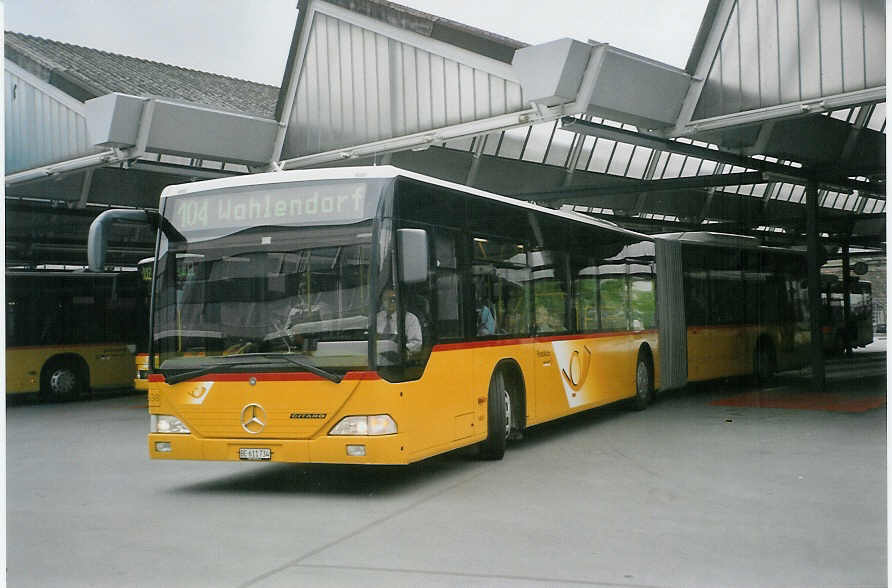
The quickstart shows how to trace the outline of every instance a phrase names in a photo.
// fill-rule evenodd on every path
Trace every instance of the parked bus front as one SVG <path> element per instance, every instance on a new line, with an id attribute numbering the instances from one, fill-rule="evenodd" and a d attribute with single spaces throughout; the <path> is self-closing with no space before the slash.
<path id="1" fill-rule="evenodd" d="M 401 334 L 375 341 L 373 323 L 382 292 L 395 292 L 391 229 L 382 197 L 393 180 L 361 179 L 292 183 L 279 181 L 283 176 L 267 176 L 268 183 L 214 189 L 213 182 L 200 192 L 178 194 L 176 189 L 166 191 L 162 199 L 163 215 L 170 225 L 160 238 L 155 277 L 152 342 L 158 368 L 151 380 L 149 399 L 151 416 L 150 453 L 155 458 L 214 459 L 282 459 L 292 461 L 341 461 L 350 454 L 366 454 L 376 462 L 399 463 L 406 459 L 397 424 L 400 414 L 377 414 L 374 391 L 357 395 L 357 387 L 374 388 L 380 381 L 375 369 L 392 367 L 393 374 L 413 364 L 415 352 L 400 344 Z M 364 443 L 344 444 L 344 437 L 367 437 Z M 394 412 L 402 410 L 398 402 L 387 402 Z M 388 387 L 380 392 L 396 397 L 397 391 Z M 406 333 L 403 319 L 396 333 Z"/>

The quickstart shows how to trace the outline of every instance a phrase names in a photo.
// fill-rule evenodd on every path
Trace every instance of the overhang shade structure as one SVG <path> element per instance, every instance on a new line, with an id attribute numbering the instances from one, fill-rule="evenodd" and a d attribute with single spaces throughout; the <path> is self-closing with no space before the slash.
<path id="1" fill-rule="evenodd" d="M 6 258 L 10 266 L 83 265 L 85 258 L 86 231 L 93 218 L 107 207 L 156 208 L 161 190 L 168 184 L 249 172 L 249 166 L 268 168 L 277 127 L 274 117 L 278 88 L 7 31 L 4 37 Z M 111 232 L 109 264 L 131 265 L 152 253 L 152 231 L 124 227 Z"/>
<path id="2" fill-rule="evenodd" d="M 211 156 L 215 159 L 248 165 L 267 165 L 272 158 L 271 148 L 278 126 L 275 121 L 242 113 L 221 111 L 204 106 L 157 98 L 144 98 L 118 93 L 113 93 L 87 101 L 86 106 L 88 127 L 92 142 L 96 145 L 121 149 L 134 149 L 140 153 L 146 152 L 165 153 L 194 158 Z"/>
<path id="3" fill-rule="evenodd" d="M 151 207 L 165 183 L 266 169 L 388 163 L 441 178 L 554 206 L 566 206 L 650 233 L 704 229 L 756 234 L 772 244 L 804 243 L 806 202 L 817 200 L 817 222 L 822 238 L 835 243 L 883 248 L 885 241 L 885 4 L 880 0 L 710 0 L 688 66 L 683 70 L 601 43 L 564 39 L 532 46 L 382 0 L 299 0 L 295 32 L 281 89 L 7 32 L 6 40 L 7 160 L 7 198 L 80 207 L 101 203 Z M 50 98 L 27 110 L 22 97 L 32 86 Z M 28 140 L 43 123 L 48 145 L 31 145 Z"/>
<path id="4" fill-rule="evenodd" d="M 674 134 L 692 136 L 718 129 L 758 122 L 833 111 L 860 105 L 885 101 L 885 2 L 881 0 L 800 0 L 796 2 L 770 2 L 750 0 L 723 0 L 710 4 L 687 67 L 695 79 L 685 99 Z"/>
<path id="5" fill-rule="evenodd" d="M 102 152 L 88 140 L 84 104 L 57 88 L 43 83 L 39 78 L 7 59 L 4 69 L 4 86 L 5 90 L 4 113 L 5 165 L 6 175 L 52 163 L 72 160 Z"/>
<path id="6" fill-rule="evenodd" d="M 510 63 L 515 48 L 523 45 L 494 35 L 481 36 L 479 31 L 388 3 L 310 0 L 302 3 L 280 105 L 287 123 L 279 140 L 284 168 L 320 165 L 334 161 L 427 146 L 448 136 L 479 134 L 480 130 L 526 123 L 516 114 L 528 109 Z M 459 46 L 474 45 L 478 51 Z"/>
<path id="7" fill-rule="evenodd" d="M 820 215 L 824 236 L 880 247 L 885 240 L 881 232 L 853 237 L 851 227 L 875 226 L 885 209 L 885 84 L 875 59 L 885 51 L 883 4 L 870 0 L 845 2 L 858 8 L 815 0 L 798 1 L 798 25 L 785 29 L 790 7 L 761 0 L 710 0 L 688 67 L 684 70 L 604 44 L 566 39 L 530 46 L 380 0 L 306 0 L 299 5 L 300 14 L 279 105 L 283 168 L 387 162 L 442 178 L 556 206 L 570 206 L 646 232 L 692 230 L 701 227 L 755 234 L 775 243 L 800 241 L 805 227 L 806 175 L 821 169 Z M 717 96 L 742 95 L 771 84 L 761 78 L 795 73 L 806 80 L 816 59 L 824 69 L 860 66 L 862 85 L 850 80 L 838 88 L 831 83 L 797 83 L 796 97 L 761 90 L 761 101 L 720 99 L 726 113 L 709 105 Z M 857 39 L 858 55 L 810 41 L 828 28 L 847 30 L 856 12 L 866 25 Z"/>

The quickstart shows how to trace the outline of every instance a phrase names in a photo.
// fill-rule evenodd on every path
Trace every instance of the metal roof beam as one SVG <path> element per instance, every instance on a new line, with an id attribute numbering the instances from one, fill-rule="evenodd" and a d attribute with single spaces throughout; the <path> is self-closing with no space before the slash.
<path id="1" fill-rule="evenodd" d="M 694 120 L 672 130 L 673 136 L 689 136 L 730 127 L 754 124 L 776 119 L 784 119 L 811 114 L 818 114 L 866 104 L 882 102 L 886 100 L 886 87 L 881 86 L 850 92 L 804 100 L 703 119 Z"/>
<path id="2" fill-rule="evenodd" d="M 711 149 L 668 139 L 587 121 L 574 117 L 561 118 L 562 128 L 569 131 L 636 145 L 640 145 L 732 165 L 744 168 L 757 170 L 792 183 L 805 184 L 810 180 L 816 180 L 819 185 L 838 191 L 849 192 L 856 190 L 873 194 L 878 199 L 885 199 L 885 184 L 879 185 L 874 183 L 855 180 L 840 176 L 831 176 L 809 168 L 799 168 L 738 155 L 715 149 Z"/>
<path id="3" fill-rule="evenodd" d="M 758 184 L 766 181 L 761 171 L 717 175 L 699 176 L 615 183 L 604 185 L 574 187 L 542 192 L 517 193 L 512 196 L 540 202 L 548 202 L 573 197 L 574 201 L 591 197 L 599 197 L 604 195 L 633 194 L 644 192 L 656 192 L 739 185 Z"/>

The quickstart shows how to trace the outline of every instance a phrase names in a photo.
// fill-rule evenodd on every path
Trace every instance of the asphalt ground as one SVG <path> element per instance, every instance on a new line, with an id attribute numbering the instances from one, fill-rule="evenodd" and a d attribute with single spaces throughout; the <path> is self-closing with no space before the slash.
<path id="1" fill-rule="evenodd" d="M 851 357 L 829 360 L 826 390 L 811 391 L 808 371 L 784 373 L 762 391 L 741 380 L 713 382 L 662 394 L 648 410 L 636 413 L 622 406 L 605 407 L 531 429 L 497 462 L 479 462 L 465 450 L 400 468 L 197 462 L 153 462 L 148 459 L 145 438 L 148 422 L 143 396 L 131 394 L 100 395 L 78 402 L 47 404 L 15 399 L 7 404 L 7 580 L 9 586 L 387 586 L 860 587 L 887 586 L 886 355 L 884 339 Z"/>

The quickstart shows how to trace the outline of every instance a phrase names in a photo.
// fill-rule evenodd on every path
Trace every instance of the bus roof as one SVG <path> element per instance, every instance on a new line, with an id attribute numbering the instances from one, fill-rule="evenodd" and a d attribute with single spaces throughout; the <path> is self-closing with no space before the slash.
<path id="1" fill-rule="evenodd" d="M 653 240 L 652 236 L 623 228 L 612 222 L 595 218 L 573 211 L 558 210 L 540 206 L 521 200 L 489 192 L 388 165 L 378 166 L 343 167 L 279 171 L 230 177 L 168 186 L 164 188 L 161 197 L 177 196 L 218 189 L 280 183 L 284 182 L 347 179 L 383 179 L 400 177 L 419 181 L 518 207 L 594 226 L 645 240 Z"/>
<path id="2" fill-rule="evenodd" d="M 38 276 L 84 278 L 91 278 L 116 277 L 126 273 L 137 274 L 132 270 L 126 270 L 119 272 L 111 272 L 107 271 L 99 272 L 91 272 L 83 270 L 71 270 L 51 269 L 47 270 L 41 269 L 32 270 L 22 269 L 12 269 L 4 271 L 7 277 L 36 277 Z"/>

